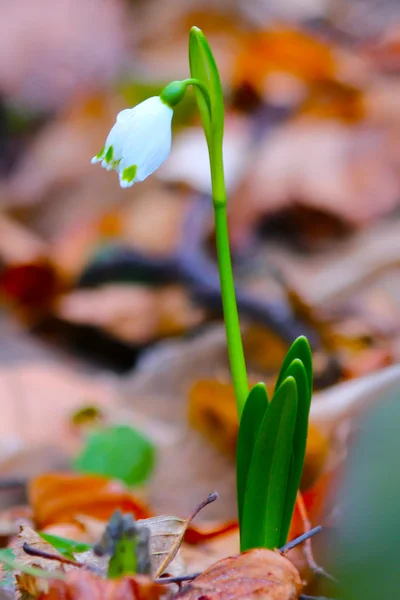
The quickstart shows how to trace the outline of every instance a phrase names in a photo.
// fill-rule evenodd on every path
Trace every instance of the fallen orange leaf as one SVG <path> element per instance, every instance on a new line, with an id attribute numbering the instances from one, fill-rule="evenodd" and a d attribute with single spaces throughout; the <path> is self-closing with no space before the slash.
<path id="1" fill-rule="evenodd" d="M 237 59 L 236 64 L 234 83 L 237 85 L 248 84 L 260 94 L 264 93 L 266 80 L 269 75 L 277 73 L 286 73 L 308 83 L 331 78 L 335 75 L 336 67 L 332 48 L 327 44 L 299 30 L 281 28 L 277 28 L 255 34 L 254 32 L 244 37 L 242 49 Z"/>
<path id="2" fill-rule="evenodd" d="M 165 586 L 154 583 L 149 577 L 142 575 L 130 576 L 115 580 L 102 579 L 92 573 L 83 571 L 73 572 L 68 574 L 65 581 L 55 580 L 50 583 L 48 592 L 40 594 L 39 600 L 98 600 L 102 599 L 113 600 L 158 600 L 161 595 L 165 593 Z"/>
<path id="3" fill-rule="evenodd" d="M 236 556 L 223 559 L 210 567 L 198 577 L 193 580 L 191 584 L 181 591 L 177 597 L 187 600 L 200 600 L 200 598 L 210 600 L 230 600 L 237 598 L 272 600 L 295 600 L 301 592 L 302 584 L 299 573 L 292 563 L 278 551 L 274 551 L 263 549 L 255 549 Z"/>
<path id="4" fill-rule="evenodd" d="M 84 475 L 65 473 L 49 473 L 35 478 L 29 483 L 28 490 L 29 501 L 32 507 L 36 524 L 39 529 L 52 524 L 73 522 L 78 513 L 104 520 L 108 520 L 116 509 L 134 514 L 137 519 L 149 518 L 150 513 L 146 506 L 131 493 L 120 483 L 100 476 Z"/>
<path id="5" fill-rule="evenodd" d="M 199 526 L 191 525 L 187 529 L 184 537 L 184 541 L 189 544 L 195 545 L 210 541 L 220 536 L 231 532 L 238 529 L 238 520 L 231 520 L 219 524 L 207 526 L 203 525 Z"/>

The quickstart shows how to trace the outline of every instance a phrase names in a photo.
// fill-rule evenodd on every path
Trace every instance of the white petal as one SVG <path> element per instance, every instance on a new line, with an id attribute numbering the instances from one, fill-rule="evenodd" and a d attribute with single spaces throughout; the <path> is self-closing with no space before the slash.
<path id="1" fill-rule="evenodd" d="M 133 181 L 129 182 L 129 186 L 138 181 L 142 181 L 155 171 L 167 159 L 171 146 L 171 122 L 173 114 L 173 110 L 162 102 L 159 97 L 152 97 L 135 107 L 128 119 L 123 122 L 126 127 L 126 137 L 122 153 L 122 158 L 119 168 L 121 185 L 126 183 L 122 179 L 124 169 L 137 164 L 137 172 Z"/>
<path id="2" fill-rule="evenodd" d="M 118 114 L 117 117 L 116 122 L 112 128 L 106 140 L 104 156 L 108 153 L 107 152 L 112 145 L 113 149 L 113 157 L 111 163 L 104 159 L 103 156 L 102 166 L 108 170 L 112 170 L 113 168 L 117 168 L 115 164 L 122 159 L 122 153 L 124 144 L 126 140 L 127 132 L 129 132 L 128 122 L 133 113 L 134 109 L 125 109 Z M 95 161 L 99 163 L 99 160 Z"/>

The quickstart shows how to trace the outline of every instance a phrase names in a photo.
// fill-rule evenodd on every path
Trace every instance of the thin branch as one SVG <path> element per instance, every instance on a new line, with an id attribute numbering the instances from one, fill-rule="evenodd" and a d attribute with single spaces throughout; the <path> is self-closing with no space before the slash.
<path id="1" fill-rule="evenodd" d="M 82 567 L 86 566 L 85 564 L 77 561 L 68 559 L 61 555 L 56 555 L 56 554 L 41 550 L 34 547 L 25 542 L 23 545 L 23 549 L 25 553 L 31 556 L 34 556 L 50 560 L 55 560 L 61 563 L 66 564 L 72 565 L 78 567 Z"/>
<path id="2" fill-rule="evenodd" d="M 330 598 L 318 596 L 311 596 L 303 594 L 302 593 L 299 597 L 299 600 L 335 600 Z"/>
<path id="3" fill-rule="evenodd" d="M 293 540 L 289 542 L 279 549 L 281 553 L 285 553 L 302 543 L 306 541 L 315 535 L 323 531 L 323 526 L 317 526 Z"/>
<path id="4" fill-rule="evenodd" d="M 192 580 L 202 574 L 201 572 L 196 572 L 196 573 L 185 575 L 173 577 L 162 577 L 155 579 L 155 583 L 162 584 L 179 583 Z"/>
<path id="5" fill-rule="evenodd" d="M 315 576 L 322 576 L 336 583 L 339 583 L 334 577 L 327 572 L 315 561 L 312 548 L 311 539 L 307 539 L 303 547 L 303 551 L 308 564 L 314 575 Z M 297 494 L 296 503 L 303 523 L 303 527 L 305 532 L 309 532 L 311 529 L 311 523 L 309 519 L 306 507 L 304 503 L 303 496 L 300 491 Z"/>
<path id="6" fill-rule="evenodd" d="M 191 522 L 199 512 L 209 504 L 212 503 L 218 499 L 219 499 L 219 497 L 218 493 L 214 491 L 214 492 L 210 493 L 206 499 L 202 501 L 199 505 L 197 505 L 189 519 L 189 522 Z"/>

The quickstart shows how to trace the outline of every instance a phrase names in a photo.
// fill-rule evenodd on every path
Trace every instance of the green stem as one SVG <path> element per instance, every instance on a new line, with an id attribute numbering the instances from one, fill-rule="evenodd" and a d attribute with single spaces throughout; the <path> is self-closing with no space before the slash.
<path id="1" fill-rule="evenodd" d="M 248 394 L 248 384 L 246 367 L 241 336 L 239 319 L 236 300 L 230 251 L 226 205 L 226 193 L 224 175 L 221 143 L 211 149 L 210 154 L 210 159 L 212 183 L 212 192 L 215 220 L 216 241 L 224 317 L 229 357 L 238 413 L 240 419 Z"/>

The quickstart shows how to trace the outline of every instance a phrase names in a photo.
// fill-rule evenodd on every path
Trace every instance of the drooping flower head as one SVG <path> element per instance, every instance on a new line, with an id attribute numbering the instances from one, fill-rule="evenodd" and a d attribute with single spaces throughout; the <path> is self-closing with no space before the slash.
<path id="1" fill-rule="evenodd" d="M 92 163 L 101 162 L 103 167 L 109 170 L 114 170 L 118 172 L 121 187 L 129 187 L 138 181 L 142 181 L 154 172 L 168 157 L 171 147 L 171 123 L 174 110 L 158 96 L 150 98 L 133 108 L 121 111 L 117 116 L 116 122 L 108 136 L 104 148 L 92 159 Z"/>
<path id="2" fill-rule="evenodd" d="M 121 188 L 130 187 L 136 182 L 144 180 L 156 170 L 168 157 L 171 147 L 171 124 L 173 113 L 173 108 L 182 98 L 190 80 L 183 81 L 175 81 L 166 86 L 159 96 L 151 97 L 133 108 L 121 111 L 117 116 L 116 122 L 108 136 L 104 147 L 92 160 L 92 164 L 100 162 L 105 169 L 118 171 Z"/>

